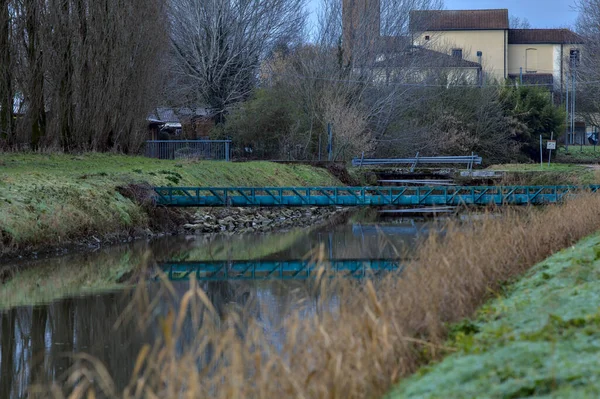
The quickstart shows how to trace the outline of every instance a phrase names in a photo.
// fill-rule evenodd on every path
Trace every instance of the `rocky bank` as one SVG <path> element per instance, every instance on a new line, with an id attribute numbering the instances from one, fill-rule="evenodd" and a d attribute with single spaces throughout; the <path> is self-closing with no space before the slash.
<path id="1" fill-rule="evenodd" d="M 199 210 L 194 214 L 191 222 L 182 226 L 187 233 L 200 234 L 227 233 L 233 234 L 256 233 L 278 231 L 282 231 L 321 224 L 333 217 L 346 213 L 349 208 L 335 207 L 308 207 L 304 208 L 207 208 Z"/>

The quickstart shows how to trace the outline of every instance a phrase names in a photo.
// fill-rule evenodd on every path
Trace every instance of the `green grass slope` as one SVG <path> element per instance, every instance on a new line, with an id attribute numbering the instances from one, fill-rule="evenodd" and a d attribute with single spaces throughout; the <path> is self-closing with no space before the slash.
<path id="1" fill-rule="evenodd" d="M 478 319 L 454 326 L 450 345 L 459 351 L 438 364 L 424 369 L 420 374 L 404 381 L 389 395 L 389 399 L 406 398 L 518 398 L 522 397 L 553 398 L 600 398 L 600 233 L 582 241 L 578 244 L 551 257 L 534 268 L 529 275 L 509 288 L 506 295 L 492 301 L 481 309 Z"/>
<path id="2" fill-rule="evenodd" d="M 560 146 L 557 151 L 555 155 L 557 162 L 568 163 L 592 164 L 596 164 L 600 162 L 600 146 L 596 146 L 596 147 L 589 145 L 581 147 L 578 145 L 570 145 L 568 151 L 566 150 L 564 146 Z"/>
<path id="3" fill-rule="evenodd" d="M 506 185 L 581 185 L 596 184 L 600 183 L 600 174 L 598 169 L 582 165 L 554 163 L 548 166 L 547 163 L 543 165 L 537 164 L 507 164 L 490 166 L 489 170 L 503 171 L 505 176 L 499 184 Z"/>
<path id="4" fill-rule="evenodd" d="M 144 227 L 147 223 L 147 216 L 141 208 L 118 192 L 115 188 L 131 183 L 147 183 L 157 186 L 315 186 L 341 185 L 327 170 L 300 165 L 285 165 L 266 162 L 234 163 L 207 161 L 202 162 L 168 161 L 109 154 L 55 155 L 0 154 L 0 255 L 14 249 L 34 248 L 43 245 L 58 245 L 85 236 L 102 235 L 136 227 Z"/>

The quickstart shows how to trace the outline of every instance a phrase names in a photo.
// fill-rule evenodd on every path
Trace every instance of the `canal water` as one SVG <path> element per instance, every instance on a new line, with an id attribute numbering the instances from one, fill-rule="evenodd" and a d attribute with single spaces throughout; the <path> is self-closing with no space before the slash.
<path id="1" fill-rule="evenodd" d="M 142 278 L 147 282 L 151 294 L 159 295 L 159 284 L 153 281 L 157 275 L 143 267 L 151 264 L 157 270 L 164 264 L 192 265 L 210 262 L 215 264 L 235 262 L 256 267 L 283 263 L 298 264 L 316 258 L 351 264 L 392 259 L 400 261 L 409 257 L 419 239 L 438 226 L 436 221 L 393 218 L 382 219 L 372 211 L 350 216 L 341 223 L 319 228 L 246 236 L 214 236 L 168 237 L 63 257 L 40 260 L 19 265 L 20 272 L 0 285 L 0 398 L 26 397 L 28 386 L 34 383 L 46 384 L 63 380 L 75 362 L 75 353 L 87 353 L 101 361 L 113 377 L 117 388 L 121 389 L 128 384 L 137 355 L 144 344 L 153 342 L 160 329 L 152 323 L 142 330 L 136 321 L 137 313 L 129 308 L 136 291 L 125 286 Z M 286 279 L 270 278 L 249 278 L 249 273 L 237 278 L 216 278 L 198 282 L 210 299 L 220 316 L 225 317 L 229 311 L 242 309 L 260 321 L 275 344 L 281 339 L 283 322 L 293 309 L 302 306 L 302 311 L 308 318 L 317 310 L 316 299 L 309 279 L 287 275 Z M 188 274 L 179 274 L 170 283 L 176 296 L 182 296 L 189 287 Z M 337 299 L 332 295 L 325 307 L 335 308 Z"/>

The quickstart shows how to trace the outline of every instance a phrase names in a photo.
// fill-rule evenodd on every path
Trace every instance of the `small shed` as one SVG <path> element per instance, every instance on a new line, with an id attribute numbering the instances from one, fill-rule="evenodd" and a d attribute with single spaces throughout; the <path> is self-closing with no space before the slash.
<path id="1" fill-rule="evenodd" d="M 214 127 L 213 114 L 210 109 L 201 107 L 185 107 L 179 108 L 157 107 L 153 111 L 147 118 L 150 140 L 204 139 L 208 137 L 212 128 Z"/>

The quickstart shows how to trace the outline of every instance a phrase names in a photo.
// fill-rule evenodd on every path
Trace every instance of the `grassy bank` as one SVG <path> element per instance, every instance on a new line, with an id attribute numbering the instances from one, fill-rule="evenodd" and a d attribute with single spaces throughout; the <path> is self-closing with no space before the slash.
<path id="1" fill-rule="evenodd" d="M 509 287 L 503 295 L 485 305 L 479 312 L 477 318 L 455 325 L 449 345 L 460 351 L 405 382 L 390 394 L 388 398 L 445 398 L 488 397 L 507 398 L 536 396 L 541 397 L 597 398 L 600 394 L 599 366 L 600 346 L 600 314 L 598 306 L 600 282 L 600 234 L 596 234 L 538 264 L 522 281 Z"/>
<path id="2" fill-rule="evenodd" d="M 490 170 L 503 171 L 505 175 L 499 184 L 506 185 L 579 185 L 596 184 L 600 183 L 600 171 L 591 167 L 582 165 L 553 163 L 549 166 L 546 164 L 542 165 L 538 164 L 513 164 L 495 165 L 487 169 Z"/>
<path id="3" fill-rule="evenodd" d="M 337 185 L 341 184 L 325 170 L 301 165 L 286 165 L 263 162 L 240 163 L 167 161 L 136 157 L 103 154 L 65 155 L 37 155 L 3 154 L 0 158 L 0 255 L 19 250 L 35 249 L 44 246 L 64 245 L 80 238 L 94 236 L 98 238 L 111 234 L 146 227 L 148 223 L 148 215 L 138 204 L 120 194 L 117 188 L 132 183 L 146 183 L 157 186 L 315 186 Z"/>
<path id="4" fill-rule="evenodd" d="M 324 279 L 315 281 L 314 298 L 317 302 L 317 315 L 308 317 L 306 312 L 291 312 L 285 323 L 285 334 L 276 345 L 265 336 L 262 322 L 241 314 L 217 315 L 204 293 L 195 284 L 180 302 L 167 295 L 161 303 L 162 310 L 170 304 L 172 311 L 158 319 L 163 336 L 140 353 L 131 386 L 125 393 L 110 392 L 107 396 L 140 397 L 169 397 L 185 395 L 200 397 L 209 391 L 213 397 L 251 397 L 360 398 L 381 396 L 401 379 L 409 376 L 421 367 L 446 355 L 451 349 L 446 345 L 449 334 L 448 325 L 472 316 L 488 299 L 543 259 L 594 232 L 600 224 L 600 196 L 579 196 L 562 205 L 548 207 L 534 212 L 505 212 L 502 218 L 488 218 L 468 224 L 449 225 L 444 236 L 431 236 L 416 253 L 416 260 L 407 264 L 402 276 L 396 274 L 367 283 L 341 279 Z M 145 314 L 157 314 L 146 309 L 151 304 L 141 284 L 134 309 L 142 309 Z M 89 385 L 78 384 L 76 389 L 91 389 L 107 378 L 105 373 L 90 373 Z M 205 359 L 207 347 L 211 352 L 210 373 L 198 372 L 196 366 Z M 199 333 L 195 339 L 183 334 L 184 320 L 198 320 L 191 330 Z M 334 312 L 326 310 L 331 296 L 337 305 Z M 196 317 L 203 312 L 202 322 Z"/>
<path id="5" fill-rule="evenodd" d="M 600 146 L 585 146 L 581 147 L 578 145 L 571 145 L 567 151 L 563 145 L 559 147 L 554 156 L 557 162 L 563 163 L 586 164 L 596 164 L 600 162 Z"/>

